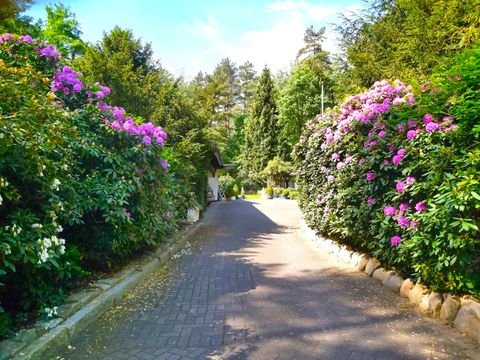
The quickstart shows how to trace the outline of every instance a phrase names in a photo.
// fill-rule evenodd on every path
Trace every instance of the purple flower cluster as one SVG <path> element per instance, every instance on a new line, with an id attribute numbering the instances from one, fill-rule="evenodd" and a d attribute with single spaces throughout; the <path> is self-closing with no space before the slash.
<path id="1" fill-rule="evenodd" d="M 44 48 L 38 47 L 35 49 L 40 55 L 48 59 L 52 59 L 56 60 L 60 58 L 60 54 L 57 50 L 55 46 L 51 45 L 46 45 L 48 46 L 42 47 Z"/>
<path id="2" fill-rule="evenodd" d="M 55 92 L 60 91 L 66 95 L 80 93 L 84 87 L 84 83 L 78 78 L 82 76 L 81 72 L 77 72 L 68 66 L 63 67 L 58 69 L 52 81 L 51 90 Z"/>
<path id="3" fill-rule="evenodd" d="M 112 121 L 107 118 L 103 121 L 108 125 L 120 132 L 124 132 L 141 138 L 143 143 L 146 145 L 150 145 L 154 142 L 162 147 L 168 136 L 161 126 L 156 126 L 150 122 L 140 124 L 136 124 L 131 117 L 126 117 L 124 108 L 114 107 L 111 109 L 106 105 L 96 105 L 104 109 L 113 116 L 114 120 Z"/>

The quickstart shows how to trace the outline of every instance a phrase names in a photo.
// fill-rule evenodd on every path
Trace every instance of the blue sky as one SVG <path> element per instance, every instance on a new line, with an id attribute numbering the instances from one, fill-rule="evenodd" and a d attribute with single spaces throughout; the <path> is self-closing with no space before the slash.
<path id="1" fill-rule="evenodd" d="M 61 2 L 70 8 L 80 23 L 84 40 L 95 42 L 101 39 L 104 32 L 110 31 L 115 25 L 132 30 L 135 36 L 152 44 L 155 55 L 165 68 L 176 75 L 184 75 L 187 79 L 193 77 L 199 70 L 211 72 L 220 59 L 227 56 L 239 64 L 249 59 L 259 71 L 266 64 L 275 72 L 281 70 L 288 70 L 303 42 L 303 34 L 306 28 L 311 25 L 315 27 L 327 26 L 326 50 L 335 51 L 335 38 L 331 24 L 337 21 L 338 14 L 350 11 L 358 11 L 361 5 L 361 0 L 281 0 L 277 1 L 255 0 L 242 1 L 184 0 L 65 0 L 61 1 L 49 0 L 37 0 L 26 14 L 35 18 L 45 18 L 45 5 Z"/>

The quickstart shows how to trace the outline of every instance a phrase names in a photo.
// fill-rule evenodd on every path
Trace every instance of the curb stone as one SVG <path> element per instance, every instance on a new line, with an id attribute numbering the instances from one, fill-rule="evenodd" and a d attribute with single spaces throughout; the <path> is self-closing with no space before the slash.
<path id="1" fill-rule="evenodd" d="M 459 298 L 447 293 L 443 294 L 433 292 L 422 284 L 416 284 L 409 278 L 405 280 L 394 271 L 382 268 L 380 261 L 365 254 L 349 251 L 346 247 L 326 238 L 316 235 L 316 232 L 307 225 L 304 219 L 302 218 L 300 228 L 306 238 L 315 244 L 316 249 L 323 251 L 336 256 L 357 270 L 366 274 L 380 281 L 386 287 L 401 297 L 408 298 L 409 302 L 415 305 L 422 311 L 439 320 L 445 324 L 452 326 L 475 341 L 476 343 L 480 344 L 480 301 L 470 296 Z"/>
<path id="2" fill-rule="evenodd" d="M 155 252 L 146 255 L 137 263 L 129 265 L 110 278 L 98 280 L 87 289 L 72 294 L 65 303 L 59 306 L 58 313 L 59 317 L 48 321 L 40 321 L 31 329 L 21 331 L 13 338 L 0 342 L 0 360 L 8 359 L 31 360 L 41 359 L 50 356 L 54 356 L 59 352 L 68 347 L 71 343 L 83 330 L 100 317 L 108 310 L 122 301 L 124 294 L 136 286 L 151 273 L 170 260 L 175 258 L 177 254 L 185 245 L 190 238 L 194 236 L 204 223 L 199 221 L 176 233 L 159 246 Z"/>

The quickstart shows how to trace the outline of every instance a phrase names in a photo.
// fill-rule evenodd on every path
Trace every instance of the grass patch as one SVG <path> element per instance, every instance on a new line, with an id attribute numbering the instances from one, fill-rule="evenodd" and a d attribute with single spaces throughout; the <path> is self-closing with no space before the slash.
<path id="1" fill-rule="evenodd" d="M 261 199 L 261 195 L 259 194 L 246 194 L 245 196 L 245 200 L 259 200 Z"/>

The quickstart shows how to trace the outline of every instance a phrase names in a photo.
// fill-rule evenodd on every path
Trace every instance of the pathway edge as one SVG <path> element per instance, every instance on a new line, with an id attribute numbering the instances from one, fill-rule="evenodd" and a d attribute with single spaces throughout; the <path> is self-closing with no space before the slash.
<path id="1" fill-rule="evenodd" d="M 128 265 L 109 279 L 101 279 L 92 284 L 91 289 L 83 290 L 73 294 L 67 300 L 59 309 L 59 317 L 47 322 L 36 323 L 35 328 L 26 330 L 21 335 L 17 334 L 14 338 L 0 342 L 0 360 L 7 359 L 38 360 L 48 356 L 53 356 L 67 348 L 76 337 L 87 327 L 122 300 L 124 294 L 135 287 L 150 274 L 169 261 L 181 250 L 190 238 L 194 236 L 203 224 L 202 219 L 175 233 L 169 238 L 162 242 L 157 249 L 144 255 L 138 264 Z"/>

